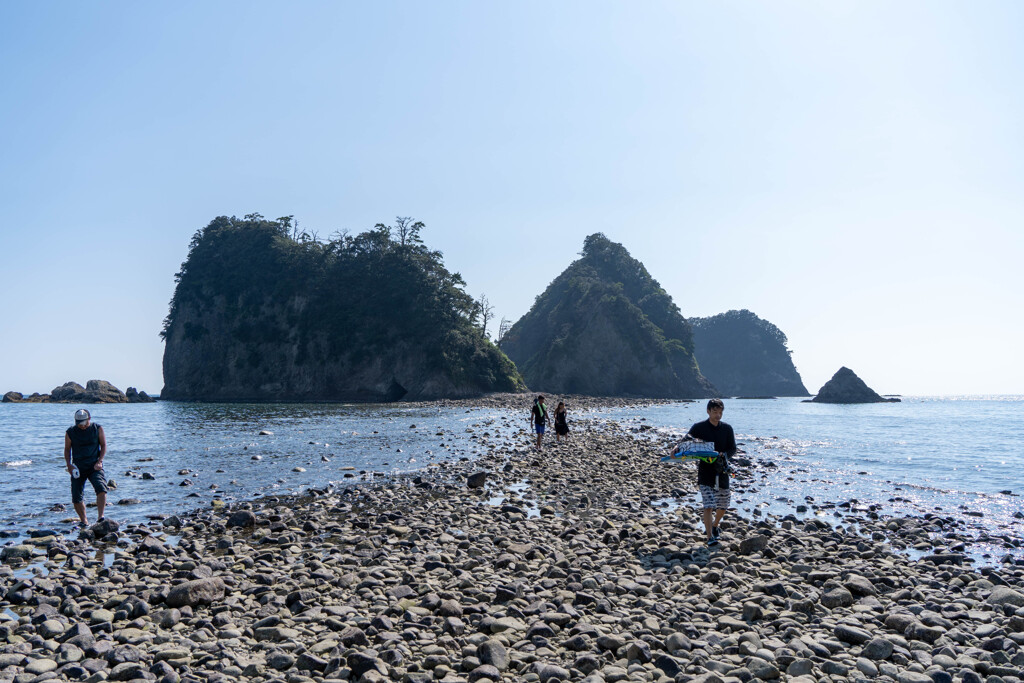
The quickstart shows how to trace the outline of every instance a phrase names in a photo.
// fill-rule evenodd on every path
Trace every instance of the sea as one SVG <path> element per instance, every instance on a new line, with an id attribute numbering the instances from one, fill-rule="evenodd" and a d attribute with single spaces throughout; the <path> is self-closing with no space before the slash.
<path id="1" fill-rule="evenodd" d="M 732 503 L 740 515 L 753 517 L 814 516 L 841 525 L 849 512 L 882 516 L 933 515 L 960 519 L 974 536 L 968 552 L 980 564 L 1024 560 L 1024 396 L 904 397 L 901 403 L 830 405 L 804 402 L 797 398 L 727 399 L 724 420 L 734 427 L 743 456 L 753 463 L 745 480 L 738 480 Z M 110 516 L 121 521 L 139 521 L 269 495 L 364 484 L 384 478 L 429 469 L 449 460 L 472 459 L 491 448 L 528 450 L 532 436 L 526 432 L 530 397 L 524 396 L 520 414 L 497 408 L 442 407 L 437 404 L 211 404 L 170 402 L 90 405 L 95 421 L 103 426 L 109 447 L 104 470 L 117 486 L 108 495 Z M 0 404 L 0 535 L 0 543 L 17 541 L 35 528 L 70 532 L 74 516 L 63 458 L 64 430 L 71 425 L 74 406 L 59 404 Z M 706 415 L 703 401 L 576 411 L 568 399 L 570 423 L 586 420 L 635 433 L 650 444 L 653 468 L 668 445 Z M 652 513 L 682 514 L 697 500 L 651 498 Z M 86 501 L 94 499 L 87 484 Z"/>

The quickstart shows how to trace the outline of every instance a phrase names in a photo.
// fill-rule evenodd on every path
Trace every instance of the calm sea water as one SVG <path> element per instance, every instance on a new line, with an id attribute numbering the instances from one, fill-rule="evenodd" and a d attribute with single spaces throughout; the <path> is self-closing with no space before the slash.
<path id="1" fill-rule="evenodd" d="M 445 460 L 472 457 L 494 444 L 526 444 L 525 425 L 529 398 L 525 396 L 523 413 L 510 422 L 505 411 L 415 405 L 259 404 L 208 404 L 174 403 L 93 406 L 95 420 L 104 426 L 110 448 L 105 464 L 107 475 L 118 483 L 108 500 L 137 499 L 138 504 L 111 507 L 113 517 L 132 520 L 207 506 L 215 499 L 228 501 L 373 478 L 373 474 L 414 471 Z M 853 506 L 879 505 L 881 515 L 937 513 L 964 519 L 983 537 L 988 533 L 1021 538 L 1024 495 L 1024 396 L 907 398 L 901 403 L 838 406 L 803 403 L 798 399 L 727 400 L 724 419 L 733 426 L 748 456 L 777 466 L 758 468 L 733 499 L 743 513 L 794 514 L 797 505 L 808 505 L 807 515 L 835 515 L 812 507 L 856 501 Z M 76 406 L 40 404 L 0 404 L 0 529 L 65 528 L 71 513 L 68 477 L 63 467 L 63 435 Z M 667 440 L 707 416 L 702 402 L 631 409 L 610 409 L 574 415 L 577 419 L 613 420 L 649 438 Z M 996 556 L 1019 551 L 988 539 L 979 552 Z"/>
<path id="2" fill-rule="evenodd" d="M 963 519 L 980 540 L 970 553 L 978 558 L 995 559 L 1005 555 L 1024 556 L 1019 546 L 1024 528 L 1024 396 L 965 396 L 961 397 L 904 397 L 901 403 L 838 405 L 804 403 L 799 399 L 727 400 L 723 419 L 734 427 L 741 449 L 758 461 L 775 463 L 775 468 L 756 468 L 752 481 L 742 482 L 757 489 L 734 497 L 733 503 L 742 510 L 792 514 L 801 503 L 809 508 L 806 514 L 835 519 L 844 508 L 830 507 L 825 511 L 812 507 L 853 502 L 854 510 L 877 504 L 879 515 L 918 515 L 930 513 Z M 635 428 L 654 427 L 648 434 L 663 439 L 684 433 L 692 423 L 707 418 L 704 402 L 612 411 L 608 415 Z"/>

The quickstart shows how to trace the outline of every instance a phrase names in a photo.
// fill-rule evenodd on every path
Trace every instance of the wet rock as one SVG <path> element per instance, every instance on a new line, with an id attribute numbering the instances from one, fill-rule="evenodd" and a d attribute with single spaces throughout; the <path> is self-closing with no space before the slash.
<path id="1" fill-rule="evenodd" d="M 255 526 L 256 520 L 255 514 L 248 510 L 240 510 L 233 513 L 227 520 L 226 525 L 230 527 L 250 528 Z"/>
<path id="2" fill-rule="evenodd" d="M 471 489 L 477 489 L 482 488 L 485 486 L 488 475 L 488 473 L 484 471 L 479 471 L 472 474 L 467 477 L 467 487 Z"/>
<path id="3" fill-rule="evenodd" d="M 13 546 L 7 546 L 0 549 L 0 561 L 19 561 L 28 560 L 32 555 L 32 547 L 27 545 L 15 545 Z"/>

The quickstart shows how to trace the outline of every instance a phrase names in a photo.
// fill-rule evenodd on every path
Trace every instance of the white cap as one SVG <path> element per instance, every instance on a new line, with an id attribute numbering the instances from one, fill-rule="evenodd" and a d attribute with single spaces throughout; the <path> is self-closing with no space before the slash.
<path id="1" fill-rule="evenodd" d="M 91 416 L 88 410 L 84 409 L 80 409 L 75 412 L 74 418 L 76 423 L 79 423 L 87 421 L 91 419 Z"/>

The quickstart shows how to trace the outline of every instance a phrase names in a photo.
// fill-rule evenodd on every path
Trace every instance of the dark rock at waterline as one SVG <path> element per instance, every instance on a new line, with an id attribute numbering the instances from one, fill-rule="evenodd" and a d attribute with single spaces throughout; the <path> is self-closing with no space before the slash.
<path id="1" fill-rule="evenodd" d="M 117 532 L 119 528 L 119 524 L 115 521 L 108 518 L 104 518 L 91 526 L 89 530 L 93 533 L 96 538 L 102 538 L 108 534 Z"/>
<path id="2" fill-rule="evenodd" d="M 873 390 L 851 370 L 844 366 L 839 369 L 830 380 L 823 385 L 811 402 L 842 404 L 874 403 L 881 402 L 900 402 L 900 398 L 887 398 L 883 397 Z"/>
<path id="3" fill-rule="evenodd" d="M 139 391 L 134 387 L 128 387 L 125 393 L 126 398 L 128 403 L 148 403 L 155 402 L 155 399 L 150 396 L 144 391 Z"/>
<path id="4" fill-rule="evenodd" d="M 24 397 L 20 392 L 13 391 L 9 391 L 4 394 L 2 400 L 3 403 L 21 402 Z"/>
<path id="5" fill-rule="evenodd" d="M 255 515 L 251 511 L 245 510 L 239 510 L 231 515 L 226 523 L 228 527 L 241 527 L 246 528 L 254 526 L 256 521 Z"/>
<path id="6" fill-rule="evenodd" d="M 487 479 L 487 472 L 480 471 L 482 472 L 475 472 L 467 477 L 467 487 L 473 489 L 483 488 Z"/>

